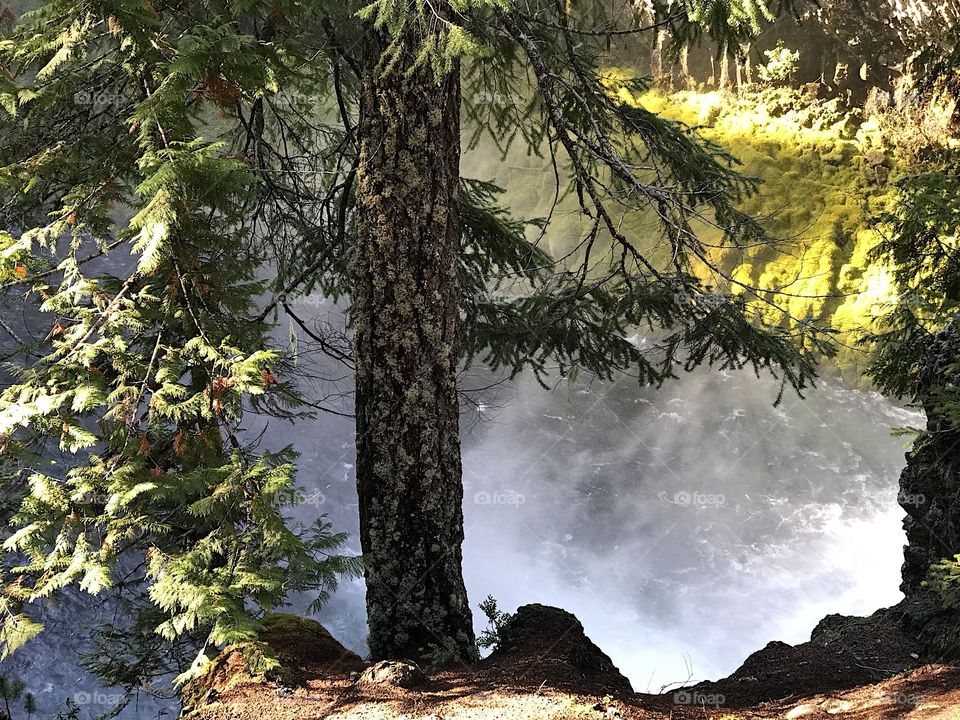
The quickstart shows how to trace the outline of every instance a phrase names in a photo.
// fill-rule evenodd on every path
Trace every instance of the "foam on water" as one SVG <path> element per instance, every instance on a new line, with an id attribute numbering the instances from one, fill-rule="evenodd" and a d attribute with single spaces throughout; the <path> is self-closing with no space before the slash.
<path id="1" fill-rule="evenodd" d="M 866 614 L 897 601 L 903 536 L 896 498 L 897 477 L 904 463 L 902 442 L 890 436 L 890 427 L 920 423 L 921 417 L 872 393 L 854 391 L 830 380 L 804 400 L 789 395 L 775 408 L 776 384 L 747 373 L 696 373 L 655 392 L 624 381 L 560 387 L 549 395 L 530 382 L 521 385 L 520 399 L 472 432 L 465 446 L 467 539 L 465 553 L 468 586 L 474 600 L 492 593 L 506 611 L 533 600 L 562 606 L 578 615 L 591 636 L 640 689 L 656 689 L 669 682 L 727 675 L 751 652 L 776 639 L 793 643 L 805 641 L 816 622 L 826 613 Z"/>

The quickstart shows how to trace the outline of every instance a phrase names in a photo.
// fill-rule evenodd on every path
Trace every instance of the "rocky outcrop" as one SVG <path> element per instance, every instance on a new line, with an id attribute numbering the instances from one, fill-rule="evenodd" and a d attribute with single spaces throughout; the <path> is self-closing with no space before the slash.
<path id="1" fill-rule="evenodd" d="M 923 660 L 913 639 L 902 630 L 906 609 L 898 606 L 862 619 L 830 615 L 818 624 L 809 642 L 795 647 L 775 642 L 750 657 L 741 669 L 725 680 L 658 695 L 636 694 L 608 657 L 588 638 L 576 616 L 555 607 L 527 604 L 503 625 L 498 649 L 482 663 L 453 665 L 427 677 L 407 661 L 386 661 L 366 667 L 316 623 L 292 616 L 270 616 L 261 637 L 285 664 L 284 673 L 251 674 L 240 645 L 225 650 L 202 681 L 188 684 L 184 715 L 191 720 L 393 720 L 401 718 L 460 720 L 527 720 L 545 718 L 572 720 L 693 720 L 749 717 L 758 720 L 815 720 L 839 717 L 855 720 L 954 720 L 960 704 L 960 667 L 941 665 L 918 666 Z M 299 675 L 291 685 L 290 668 Z"/>
<path id="2" fill-rule="evenodd" d="M 238 643 L 224 648 L 209 664 L 203 674 L 187 683 L 181 691 L 181 717 L 187 717 L 206 707 L 217 703 L 232 692 L 242 692 L 245 687 L 280 686 L 286 687 L 301 684 L 308 678 L 323 674 L 351 674 L 363 669 L 364 663 L 357 655 L 343 646 L 319 623 L 310 619 L 282 613 L 274 613 L 266 616 L 257 642 Z"/>
<path id="3" fill-rule="evenodd" d="M 923 403 L 927 416 L 927 432 L 907 455 L 907 465 L 900 478 L 899 502 L 907 513 L 904 523 L 908 541 L 903 564 L 901 589 L 908 597 L 920 591 L 931 565 L 945 557 L 952 557 L 960 552 L 960 433 L 937 405 L 937 395 L 948 385 L 958 381 L 957 365 L 960 361 L 960 319 L 956 319 L 935 338 L 927 351 L 919 377 L 917 395 Z"/>
<path id="4" fill-rule="evenodd" d="M 878 611 L 869 617 L 827 616 L 816 625 L 809 642 L 794 646 L 776 641 L 749 656 L 740 668 L 727 678 L 714 682 L 705 682 L 686 689 L 690 696 L 723 697 L 722 704 L 740 707 L 797 696 L 825 693 L 875 683 L 917 666 L 923 661 L 923 647 L 905 626 L 902 608 L 896 607 Z"/>
<path id="5" fill-rule="evenodd" d="M 907 455 L 907 464 L 900 477 L 899 502 L 907 514 L 904 523 L 907 539 L 904 554 L 901 589 L 907 597 L 909 621 L 928 647 L 942 657 L 960 657 L 960 612 L 946 610 L 924 585 L 932 564 L 960 553 L 960 430 L 952 424 L 938 401 L 946 387 L 955 386 L 960 377 L 957 367 L 960 362 L 960 317 L 956 319 L 934 338 L 926 352 L 918 378 L 917 396 L 923 404 L 927 417 L 927 430 Z"/>
<path id="6" fill-rule="evenodd" d="M 426 675 L 417 664 L 411 661 L 395 660 L 379 661 L 366 669 L 361 675 L 357 682 L 368 685 L 387 685 L 407 689 L 419 686 L 427 681 Z"/>
<path id="7" fill-rule="evenodd" d="M 581 623 L 574 615 L 559 608 L 537 604 L 531 604 L 520 607 L 502 627 L 497 648 L 481 665 L 500 674 L 510 674 L 518 683 L 564 688 L 576 688 L 583 692 L 592 691 L 617 694 L 632 693 L 631 685 L 606 654 L 588 638 Z"/>
<path id="8" fill-rule="evenodd" d="M 260 639 L 268 644 L 276 654 L 282 666 L 294 671 L 304 671 L 314 666 L 333 664 L 352 671 L 362 669 L 365 665 L 359 656 L 346 648 L 329 633 L 323 625 L 312 619 L 285 613 L 271 613 L 264 618 Z"/>

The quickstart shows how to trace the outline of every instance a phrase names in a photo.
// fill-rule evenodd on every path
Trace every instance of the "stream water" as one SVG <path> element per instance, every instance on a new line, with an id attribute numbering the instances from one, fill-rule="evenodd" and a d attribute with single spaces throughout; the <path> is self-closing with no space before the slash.
<path id="1" fill-rule="evenodd" d="M 891 436 L 890 429 L 920 423 L 920 416 L 873 393 L 850 389 L 829 379 L 804 400 L 790 394 L 775 408 L 776 382 L 750 374 L 697 372 L 658 390 L 638 387 L 632 379 L 560 385 L 548 394 L 530 379 L 501 389 L 496 400 L 463 416 L 466 535 L 464 557 L 467 586 L 474 604 L 490 593 L 507 612 L 529 601 L 557 605 L 577 614 L 587 631 L 640 690 L 655 690 L 670 682 L 718 677 L 732 672 L 748 654 L 775 639 L 793 643 L 805 641 L 816 622 L 827 613 L 866 614 L 897 601 L 903 537 L 896 481 L 904 463 L 904 442 Z M 344 528 L 355 529 L 351 442 L 348 430 L 337 435 L 342 454 L 332 460 L 324 450 L 303 459 L 320 470 L 315 488 Z M 363 648 L 362 589 L 359 584 L 342 590 L 324 613 L 328 624 L 347 645 Z M 486 623 L 476 612 L 478 630 Z"/>

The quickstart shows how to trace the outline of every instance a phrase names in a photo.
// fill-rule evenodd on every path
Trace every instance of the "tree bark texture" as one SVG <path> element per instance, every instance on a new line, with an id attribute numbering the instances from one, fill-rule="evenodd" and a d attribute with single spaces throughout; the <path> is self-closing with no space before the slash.
<path id="1" fill-rule="evenodd" d="M 413 69 L 417 46 L 408 40 L 388 69 L 382 62 L 364 77 L 360 125 L 361 148 L 356 191 L 361 228 L 354 264 L 353 314 L 356 372 L 357 471 L 362 549 L 364 553 L 370 652 L 374 659 L 404 658 L 445 662 L 474 659 L 476 652 L 471 615 L 462 574 L 463 510 L 457 388 L 459 313 L 458 257 L 461 248 L 458 209 L 460 145 L 460 67 L 438 80 L 430 66 Z"/>

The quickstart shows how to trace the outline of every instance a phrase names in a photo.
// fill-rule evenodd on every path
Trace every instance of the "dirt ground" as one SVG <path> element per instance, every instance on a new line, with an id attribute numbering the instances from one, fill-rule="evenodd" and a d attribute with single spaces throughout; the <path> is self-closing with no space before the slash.
<path id="1" fill-rule="evenodd" d="M 257 679 L 243 673 L 238 657 L 227 657 L 203 683 L 193 687 L 184 715 L 195 720 L 609 720 L 684 720 L 698 718 L 705 720 L 818 720 L 825 717 L 846 720 L 960 720 L 960 666 L 920 663 L 919 654 L 882 614 L 867 618 L 826 618 L 814 632 L 811 641 L 794 647 L 775 642 L 753 655 L 729 678 L 655 695 L 634 693 L 610 659 L 588 639 L 576 617 L 555 608 L 525 606 L 496 652 L 477 664 L 450 668 L 409 689 L 363 680 L 364 662 L 343 648 L 317 625 L 315 641 L 290 628 L 268 640 L 290 671 L 280 680 Z"/>

